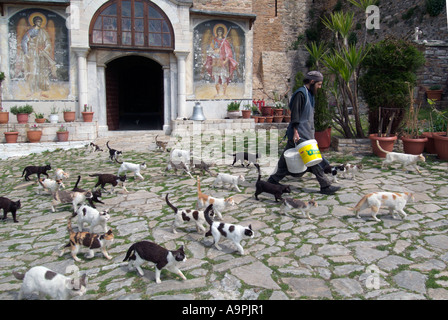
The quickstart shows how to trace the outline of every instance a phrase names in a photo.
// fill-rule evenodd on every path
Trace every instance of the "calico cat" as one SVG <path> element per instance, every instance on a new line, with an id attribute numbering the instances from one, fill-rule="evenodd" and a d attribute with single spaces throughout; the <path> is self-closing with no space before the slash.
<path id="1" fill-rule="evenodd" d="M 125 173 L 129 171 L 133 172 L 134 173 L 134 177 L 137 177 L 141 179 L 142 180 L 144 180 L 144 177 L 140 174 L 141 170 L 146 169 L 146 163 L 144 162 L 140 164 L 136 164 L 128 162 L 119 162 L 119 161 L 115 159 L 115 161 L 120 164 L 121 164 L 118 171 L 117 175 L 119 175 L 123 172 Z"/>
<path id="2" fill-rule="evenodd" d="M 408 200 L 409 201 L 413 201 L 414 197 L 412 193 L 404 192 L 405 193 L 385 192 L 375 192 L 366 195 L 360 200 L 354 208 L 350 208 L 349 210 L 354 211 L 357 218 L 361 218 L 360 217 L 358 212 L 366 208 L 370 208 L 372 212 L 372 217 L 377 221 L 382 221 L 376 217 L 381 207 L 388 207 L 390 213 L 395 219 L 394 210 L 403 215 L 403 218 L 406 218 L 407 214 L 403 210 Z"/>
<path id="3" fill-rule="evenodd" d="M 329 164 L 327 164 L 324 168 L 324 173 L 331 176 L 334 183 L 338 183 L 337 176 L 339 173 L 339 172 L 343 175 L 346 170 L 345 166 L 344 165 L 332 166 Z"/>
<path id="4" fill-rule="evenodd" d="M 164 141 L 158 140 L 157 139 L 158 135 L 156 135 L 155 138 L 156 148 L 160 150 L 166 151 L 166 148 L 168 144 L 169 143 Z"/>
<path id="5" fill-rule="evenodd" d="M 65 300 L 69 299 L 72 296 L 83 296 L 86 292 L 86 274 L 84 274 L 79 278 L 75 278 L 67 277 L 61 274 L 59 274 L 43 266 L 35 266 L 24 274 L 14 271 L 13 272 L 14 277 L 19 280 L 23 280 L 23 282 L 18 297 L 19 301 L 25 296 L 34 293 L 38 293 L 40 298 L 44 299 L 47 295 L 54 299 Z"/>
<path id="6" fill-rule="evenodd" d="M 382 167 L 386 166 L 394 162 L 398 162 L 402 164 L 402 166 L 403 170 L 404 170 L 410 166 L 412 166 L 420 175 L 421 173 L 417 166 L 417 162 L 420 161 L 425 162 L 425 158 L 422 154 L 416 155 L 393 152 L 390 152 L 383 149 L 380 145 L 378 139 L 377 141 L 377 145 L 380 151 L 386 153 L 386 157 L 382 164 Z"/>
<path id="7" fill-rule="evenodd" d="M 91 174 L 90 177 L 98 177 L 98 180 L 94 187 L 96 189 L 99 185 L 104 190 L 106 184 L 110 184 L 112 185 L 111 189 L 111 193 L 115 192 L 114 191 L 114 187 L 115 187 L 119 184 L 120 184 L 125 192 L 128 193 L 128 191 L 125 186 L 126 176 L 126 175 L 122 176 L 118 176 L 113 174 Z"/>
<path id="8" fill-rule="evenodd" d="M 185 165 L 184 162 L 178 162 L 176 163 L 171 160 L 169 160 L 169 162 L 165 170 L 165 172 L 170 170 L 173 169 L 177 176 L 177 170 L 181 170 L 188 174 L 192 179 L 194 179 L 189 170 L 188 166 Z"/>
<path id="9" fill-rule="evenodd" d="M 198 200 L 197 204 L 198 208 L 205 208 L 211 204 L 213 205 L 213 209 L 214 211 L 218 216 L 220 220 L 224 220 L 221 213 L 226 207 L 230 206 L 234 206 L 235 204 L 233 197 L 223 198 L 216 198 L 202 193 L 200 186 L 200 180 L 198 176 L 197 181 L 198 196 Z"/>
<path id="10" fill-rule="evenodd" d="M 166 268 L 168 270 L 179 275 L 184 281 L 186 278 L 177 266 L 181 262 L 187 261 L 183 246 L 176 250 L 168 250 L 155 243 L 148 241 L 142 241 L 133 244 L 128 250 L 123 261 L 129 261 L 128 267 L 130 271 L 136 268 L 138 272 L 143 277 L 144 273 L 140 266 L 146 262 L 151 262 L 155 264 L 155 279 L 157 284 L 161 283 L 160 276 L 162 269 Z"/>
<path id="11" fill-rule="evenodd" d="M 47 179 L 49 176 L 47 172 L 47 171 L 51 170 L 51 166 L 52 165 L 48 164 L 44 166 L 29 166 L 25 167 L 22 173 L 22 177 L 23 177 L 25 173 L 25 181 L 30 181 L 29 176 L 33 174 L 37 174 L 38 178 L 39 179 L 40 179 L 40 175 L 43 174 L 47 176 Z"/>
<path id="12" fill-rule="evenodd" d="M 109 151 L 109 157 L 112 162 L 115 160 L 116 161 L 120 155 L 121 156 L 123 154 L 122 151 L 117 150 L 112 148 L 110 148 L 109 144 L 109 140 L 108 142 L 107 140 L 106 145 Z"/>
<path id="13" fill-rule="evenodd" d="M 172 208 L 176 215 L 175 219 L 173 223 L 173 233 L 177 233 L 176 228 L 180 226 L 184 222 L 194 222 L 196 225 L 197 232 L 205 233 L 206 230 L 204 226 L 206 223 L 204 212 L 199 210 L 194 210 L 186 209 L 188 210 L 179 209 L 169 202 L 168 197 L 168 193 L 165 198 L 167 204 Z M 209 216 L 214 216 L 213 209 Z"/>
<path id="14" fill-rule="evenodd" d="M 62 181 L 63 180 L 57 180 L 41 178 L 42 179 L 38 179 L 38 192 L 37 192 L 40 196 L 42 190 L 50 191 L 52 193 L 56 192 L 58 190 L 63 189 L 66 187 L 65 186 Z"/>
<path id="15" fill-rule="evenodd" d="M 11 212 L 13 219 L 14 223 L 18 223 L 18 221 L 16 217 L 16 211 L 21 208 L 21 204 L 20 200 L 16 201 L 15 202 L 5 197 L 0 197 L 0 208 L 3 209 L 3 215 L 2 220 L 6 220 L 8 211 L 9 212 Z"/>
<path id="16" fill-rule="evenodd" d="M 228 183 L 231 188 L 235 188 L 238 192 L 242 192 L 241 191 L 238 186 L 239 181 L 240 182 L 244 182 L 245 180 L 244 176 L 243 175 L 235 176 L 228 174 L 223 173 L 219 173 L 215 179 L 213 183 L 212 187 L 214 187 L 221 182 L 222 186 L 227 185 Z"/>
<path id="17" fill-rule="evenodd" d="M 209 213 L 212 209 L 212 205 L 209 205 L 204 213 L 206 220 L 210 227 L 209 231 L 204 236 L 213 236 L 215 246 L 218 250 L 222 250 L 221 249 L 218 243 L 221 237 L 222 236 L 233 241 L 241 255 L 244 255 L 244 250 L 240 243 L 244 237 L 252 238 L 254 237 L 254 233 L 251 226 L 245 227 L 240 225 L 228 224 L 230 223 L 215 222 L 211 220 Z"/>
<path id="18" fill-rule="evenodd" d="M 106 225 L 108 220 L 110 219 L 109 210 L 107 209 L 100 212 L 94 208 L 85 205 L 81 205 L 73 215 L 74 216 L 78 216 L 78 227 L 79 231 L 83 231 L 83 224 L 86 223 L 90 224 L 90 233 L 94 233 L 94 229 L 96 225 L 102 226 L 103 232 L 107 233 L 107 227 Z"/>
<path id="19" fill-rule="evenodd" d="M 302 215 L 307 216 L 309 220 L 315 220 L 311 218 L 309 214 L 309 210 L 313 207 L 318 207 L 318 206 L 317 202 L 313 199 L 309 201 L 304 201 L 296 199 L 290 198 L 289 197 L 283 199 L 283 203 L 285 207 L 284 213 L 287 214 L 287 211 L 292 210 L 298 210 L 300 211 Z"/>
<path id="20" fill-rule="evenodd" d="M 355 180 L 358 173 L 362 171 L 363 167 L 363 165 L 361 164 L 351 164 L 349 163 L 345 165 L 345 172 L 343 173 L 343 177 L 347 179 L 348 179 L 350 176 L 352 180 Z"/>
<path id="21" fill-rule="evenodd" d="M 282 200 L 282 194 L 285 193 L 291 193 L 291 191 L 290 187 L 286 185 L 276 184 L 261 180 L 261 173 L 260 168 L 258 164 L 255 164 L 256 167 L 258 171 L 258 179 L 256 183 L 255 199 L 258 200 L 258 195 L 264 192 L 269 193 L 275 196 L 275 200 L 277 203 L 279 199 Z"/>
<path id="22" fill-rule="evenodd" d="M 91 190 L 92 197 L 87 198 L 87 200 L 90 206 L 94 208 L 96 208 L 95 204 L 93 203 L 98 203 L 105 204 L 101 200 L 102 193 L 100 188 L 95 190 Z M 81 178 L 79 175 L 77 181 L 72 191 L 79 192 L 86 192 L 89 190 L 82 189 L 78 187 L 79 182 Z"/>
<path id="23" fill-rule="evenodd" d="M 101 235 L 89 232 L 82 232 L 82 227 L 79 232 L 74 232 L 71 225 L 71 216 L 68 220 L 69 242 L 61 251 L 60 256 L 63 256 L 66 250 L 66 248 L 70 247 L 72 258 L 78 262 L 82 260 L 77 257 L 78 252 L 81 247 L 87 247 L 89 251 L 88 252 L 85 257 L 90 259 L 94 257 L 94 249 L 100 249 L 106 259 L 111 260 L 112 258 L 107 252 L 107 248 L 111 245 L 114 240 L 114 236 L 112 230 L 108 230 L 104 235 Z"/>
<path id="24" fill-rule="evenodd" d="M 244 161 L 248 161 L 247 162 L 246 168 L 247 167 L 251 164 L 250 163 L 256 164 L 259 157 L 260 157 L 258 153 L 254 154 L 246 152 L 239 152 L 231 155 L 233 156 L 233 161 L 232 165 L 233 167 L 236 162 L 236 161 L 240 160 L 242 166 L 244 167 Z"/>

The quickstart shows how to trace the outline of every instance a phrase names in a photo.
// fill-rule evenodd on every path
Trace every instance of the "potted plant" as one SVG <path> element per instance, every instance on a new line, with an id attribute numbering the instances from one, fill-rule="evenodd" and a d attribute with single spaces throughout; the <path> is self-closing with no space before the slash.
<path id="1" fill-rule="evenodd" d="M 85 122 L 92 122 L 93 120 L 93 116 L 94 112 L 92 111 L 92 107 L 85 104 L 84 107 L 82 114 L 83 120 Z"/>
<path id="2" fill-rule="evenodd" d="M 426 94 L 428 99 L 440 101 L 442 96 L 443 91 L 441 85 L 433 85 L 428 88 L 424 88 L 426 89 Z"/>
<path id="3" fill-rule="evenodd" d="M 58 123 L 59 121 L 59 113 L 58 115 L 59 109 L 54 105 L 53 105 L 50 110 L 50 112 L 49 119 L 51 123 Z"/>
<path id="4" fill-rule="evenodd" d="M 63 126 L 65 125 L 61 125 L 58 129 L 56 133 L 57 133 L 57 140 L 60 142 L 68 141 L 69 132 L 68 131 L 66 127 Z"/>
<path id="5" fill-rule="evenodd" d="M 439 119 L 438 118 L 439 121 L 444 123 L 445 132 L 438 134 L 433 134 L 434 144 L 435 150 L 437 154 L 437 157 L 442 160 L 448 160 L 448 111 L 446 110 L 442 112 L 434 108 L 434 110 L 436 113 Z"/>
<path id="6" fill-rule="evenodd" d="M 231 101 L 227 106 L 227 117 L 230 119 L 235 119 L 239 117 L 240 113 L 239 108 L 240 110 L 241 101 Z"/>
<path id="7" fill-rule="evenodd" d="M 38 113 L 34 112 L 35 118 L 35 122 L 38 123 L 45 123 L 46 119 L 44 118 L 44 114 L 42 113 Z"/>
<path id="8" fill-rule="evenodd" d="M 29 129 L 27 132 L 27 137 L 30 143 L 35 143 L 40 142 L 41 137 L 42 135 L 42 131 L 37 124 L 33 124 Z"/>
<path id="9" fill-rule="evenodd" d="M 425 145 L 425 152 L 432 154 L 436 154 L 437 152 L 435 148 L 434 135 L 441 135 L 445 133 L 447 129 L 446 124 L 446 119 L 448 119 L 448 110 L 437 110 L 434 105 L 435 105 L 435 100 L 427 99 L 428 104 L 431 108 L 429 123 L 429 127 L 427 131 L 423 132 L 423 134 L 428 140 Z"/>
<path id="10" fill-rule="evenodd" d="M 63 111 L 63 117 L 65 122 L 74 122 L 76 118 L 76 112 L 71 110 L 70 108 L 64 108 Z"/>
<path id="11" fill-rule="evenodd" d="M 0 124 L 4 124 L 9 122 L 9 112 L 3 110 L 1 95 L 2 97 L 1 88 L 1 84 L 5 78 L 5 76 L 4 72 L 0 72 Z"/>
<path id="12" fill-rule="evenodd" d="M 281 101 L 276 101 L 274 104 L 273 108 L 273 112 L 274 122 L 279 123 L 281 123 L 283 120 L 284 114 L 283 116 L 284 110 L 284 108 L 285 104 Z"/>
<path id="13" fill-rule="evenodd" d="M 33 108 L 31 105 L 27 104 L 26 104 L 22 106 L 16 106 L 11 107 L 10 112 L 17 116 L 17 121 L 19 124 L 23 124 L 28 122 L 29 114 L 33 113 Z"/>
<path id="14" fill-rule="evenodd" d="M 244 120 L 245 119 L 249 119 L 250 117 L 252 112 L 251 107 L 253 107 L 249 104 L 245 104 L 243 107 L 243 111 L 242 109 L 241 112 Z"/>
<path id="15" fill-rule="evenodd" d="M 422 133 L 419 127 L 419 118 L 418 120 L 419 112 L 421 107 L 421 103 L 414 107 L 414 89 L 409 85 L 410 104 L 405 116 L 404 126 L 401 139 L 403 144 L 404 153 L 417 155 L 422 153 L 425 147 L 425 143 L 426 143 L 428 139 L 422 135 Z"/>
<path id="16" fill-rule="evenodd" d="M 333 111 L 334 109 L 329 105 L 326 93 L 326 91 L 323 87 L 322 89 L 318 90 L 316 95 L 315 102 L 314 116 L 315 134 L 315 138 L 321 151 L 329 149 L 331 145 L 331 126 L 334 112 Z"/>
<path id="17" fill-rule="evenodd" d="M 4 136 L 5 136 L 6 143 L 16 143 L 18 139 L 19 132 L 16 129 L 14 124 L 11 131 L 10 132 L 9 127 L 8 127 L 6 132 L 4 132 Z"/>
<path id="18" fill-rule="evenodd" d="M 258 123 L 259 121 L 260 115 L 260 111 L 257 105 L 256 104 L 252 104 L 251 106 L 252 118 L 254 118 L 255 123 Z"/>

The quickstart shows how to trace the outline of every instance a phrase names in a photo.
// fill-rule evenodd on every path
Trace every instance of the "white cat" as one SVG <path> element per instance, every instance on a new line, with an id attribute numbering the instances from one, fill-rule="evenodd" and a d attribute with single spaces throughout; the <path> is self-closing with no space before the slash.
<path id="1" fill-rule="evenodd" d="M 406 218 L 407 214 L 403 210 L 408 200 L 413 201 L 414 199 L 413 194 L 406 192 L 402 193 L 384 192 L 375 192 L 366 195 L 359 201 L 355 207 L 348 209 L 355 212 L 357 218 L 361 218 L 360 217 L 358 212 L 366 208 L 370 208 L 372 212 L 372 217 L 377 221 L 382 221 L 376 217 L 381 207 L 387 207 L 394 218 L 396 218 L 394 214 L 394 210 L 403 215 L 403 218 Z"/>
<path id="2" fill-rule="evenodd" d="M 109 211 L 108 209 L 101 212 L 93 208 L 86 205 L 82 205 L 76 212 L 76 214 L 74 214 L 78 216 L 78 231 L 83 231 L 83 223 L 89 223 L 90 227 L 89 233 L 94 233 L 94 228 L 98 225 L 102 227 L 104 233 L 108 232 L 107 226 L 107 222 L 110 218 Z"/>
<path id="3" fill-rule="evenodd" d="M 218 250 L 222 250 L 218 243 L 220 241 L 221 235 L 228 239 L 232 240 L 240 254 L 244 256 L 244 250 L 240 243 L 245 237 L 252 238 L 254 237 L 254 233 L 251 226 L 245 227 L 244 226 L 212 221 L 208 213 L 212 210 L 213 205 L 209 205 L 204 212 L 205 217 L 207 222 L 210 226 L 210 230 L 204 236 L 213 236 L 215 246 Z"/>
<path id="4" fill-rule="evenodd" d="M 60 180 L 67 179 L 71 176 L 68 173 L 64 172 L 64 170 L 60 168 L 57 168 L 55 171 L 55 180 Z"/>
<path id="5" fill-rule="evenodd" d="M 220 220 L 223 220 L 221 212 L 222 211 L 227 207 L 230 206 L 234 206 L 235 204 L 233 197 L 223 198 L 216 198 L 202 193 L 201 191 L 200 184 L 200 180 L 198 176 L 197 180 L 198 186 L 198 198 L 197 207 L 200 208 L 204 208 L 211 204 L 213 205 L 213 209 L 214 211 L 218 216 Z"/>
<path id="6" fill-rule="evenodd" d="M 115 159 L 116 162 L 120 164 L 121 164 L 117 175 L 120 175 L 121 173 L 125 173 L 129 171 L 133 172 L 135 177 L 137 177 L 141 179 L 142 180 L 144 180 L 144 177 L 140 174 L 141 170 L 146 169 L 146 163 L 144 162 L 140 164 L 136 164 L 128 162 L 120 162 Z"/>
<path id="7" fill-rule="evenodd" d="M 38 293 L 40 298 L 43 299 L 47 295 L 53 298 L 53 299 L 66 300 L 70 298 L 70 296 L 83 296 L 86 292 L 86 274 L 84 274 L 79 278 L 71 278 L 57 273 L 43 266 L 35 266 L 24 274 L 14 271 L 13 274 L 18 280 L 23 280 L 23 282 L 18 297 L 19 300 L 23 299 L 24 295 L 28 295 L 34 293 Z"/>
<path id="8" fill-rule="evenodd" d="M 350 176 L 352 180 L 355 180 L 358 173 L 362 171 L 363 167 L 362 164 L 351 164 L 349 163 L 344 166 L 345 167 L 345 171 L 343 173 L 343 177 L 347 180 Z"/>
<path id="9" fill-rule="evenodd" d="M 205 233 L 206 229 L 204 228 L 204 224 L 206 224 L 205 216 L 203 211 L 198 210 L 194 210 L 186 209 L 188 210 L 179 209 L 170 203 L 168 199 L 168 193 L 165 198 L 167 204 L 172 208 L 176 215 L 173 224 L 173 233 L 177 233 L 176 228 L 183 224 L 185 222 L 193 222 L 196 224 L 196 228 L 198 232 Z M 214 216 L 213 210 L 210 214 L 210 216 Z"/>
<path id="10" fill-rule="evenodd" d="M 416 155 L 393 152 L 390 152 L 383 149 L 380 145 L 378 140 L 376 141 L 377 145 L 380 150 L 381 151 L 385 153 L 386 153 L 386 157 L 382 164 L 382 168 L 383 167 L 390 164 L 394 162 L 398 162 L 402 164 L 402 166 L 403 170 L 404 170 L 410 166 L 412 166 L 420 175 L 421 173 L 417 166 L 417 162 L 420 161 L 425 162 L 425 158 L 422 154 Z"/>
<path id="11" fill-rule="evenodd" d="M 38 180 L 38 185 L 37 192 L 40 196 L 42 190 L 46 191 L 50 191 L 52 193 L 56 192 L 57 190 L 64 189 L 65 185 L 63 184 L 62 180 L 56 180 L 45 178 L 41 178 L 39 179 Z"/>
<path id="12" fill-rule="evenodd" d="M 174 162 L 176 164 L 180 162 L 182 162 L 188 167 L 190 162 L 191 154 L 189 151 L 185 150 L 177 149 L 173 149 L 170 153 L 170 160 Z"/>
<path id="13" fill-rule="evenodd" d="M 228 174 L 223 173 L 219 173 L 216 177 L 213 183 L 212 187 L 216 187 L 217 184 L 221 183 L 224 188 L 224 185 L 229 184 L 231 188 L 235 188 L 238 192 L 242 192 L 241 191 L 238 186 L 239 181 L 240 182 L 244 182 L 245 180 L 244 176 L 242 175 L 236 176 Z"/>

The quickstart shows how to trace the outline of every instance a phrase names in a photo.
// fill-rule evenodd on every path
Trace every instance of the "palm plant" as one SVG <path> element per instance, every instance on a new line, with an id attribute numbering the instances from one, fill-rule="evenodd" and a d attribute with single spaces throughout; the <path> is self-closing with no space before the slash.
<path id="1" fill-rule="evenodd" d="M 326 17 L 322 18 L 322 22 L 328 29 L 332 31 L 335 35 L 337 45 L 339 45 L 339 35 L 341 35 L 343 43 L 346 48 L 348 47 L 348 38 L 353 25 L 354 12 L 346 13 L 339 11 L 330 14 L 330 18 Z"/>

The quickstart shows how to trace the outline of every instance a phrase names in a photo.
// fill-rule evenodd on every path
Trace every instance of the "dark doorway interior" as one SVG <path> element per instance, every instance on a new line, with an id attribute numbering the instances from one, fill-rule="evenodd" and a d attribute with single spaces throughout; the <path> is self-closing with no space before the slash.
<path id="1" fill-rule="evenodd" d="M 114 60 L 107 64 L 106 73 L 107 119 L 109 130 L 161 130 L 163 126 L 163 112 L 164 108 L 163 93 L 163 74 L 162 67 L 153 60 L 139 56 L 128 56 Z"/>

